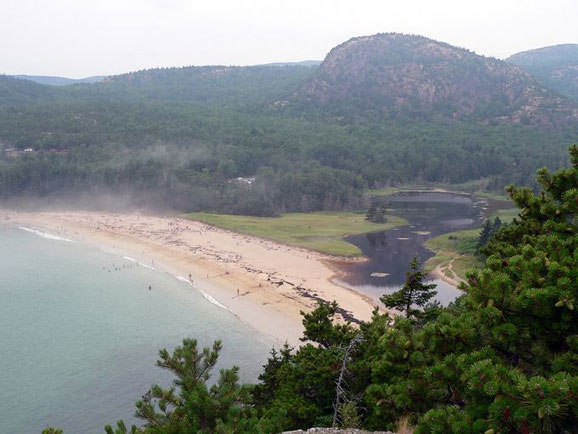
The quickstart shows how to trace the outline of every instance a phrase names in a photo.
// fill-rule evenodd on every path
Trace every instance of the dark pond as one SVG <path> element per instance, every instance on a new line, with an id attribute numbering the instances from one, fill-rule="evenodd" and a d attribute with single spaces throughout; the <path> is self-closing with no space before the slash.
<path id="1" fill-rule="evenodd" d="M 468 195 L 449 193 L 425 192 L 407 193 L 379 198 L 388 207 L 388 213 L 403 217 L 410 225 L 386 231 L 352 236 L 345 238 L 350 242 L 358 246 L 369 260 L 363 263 L 345 264 L 342 268 L 347 275 L 337 282 L 377 299 L 384 294 L 394 292 L 403 285 L 410 260 L 416 255 L 422 264 L 434 254 L 424 246 L 425 241 L 445 233 L 481 226 L 485 218 L 498 209 L 509 207 L 507 202 L 499 202 Z M 429 276 L 438 285 L 436 298 L 443 304 L 447 304 L 460 295 L 461 291 L 447 283 Z"/>

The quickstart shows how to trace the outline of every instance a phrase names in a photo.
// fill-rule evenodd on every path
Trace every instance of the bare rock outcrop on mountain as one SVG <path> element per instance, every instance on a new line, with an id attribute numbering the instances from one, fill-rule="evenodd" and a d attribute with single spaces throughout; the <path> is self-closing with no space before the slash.
<path id="1" fill-rule="evenodd" d="M 492 58 L 480 56 L 470 51 L 423 37 L 398 34 L 378 34 L 354 38 L 332 49 L 317 71 L 305 82 L 294 96 L 296 101 L 324 108 L 335 107 L 343 112 L 357 109 L 361 112 L 374 111 L 396 115 L 424 117 L 442 117 L 455 119 L 470 118 L 491 123 L 518 123 L 557 128 L 578 120 L 578 107 L 573 103 L 542 86 L 528 73 L 516 65 Z"/>

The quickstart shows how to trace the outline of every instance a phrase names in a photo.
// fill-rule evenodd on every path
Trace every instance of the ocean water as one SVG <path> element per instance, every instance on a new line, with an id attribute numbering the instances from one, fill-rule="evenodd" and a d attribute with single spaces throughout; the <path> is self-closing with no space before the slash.
<path id="1" fill-rule="evenodd" d="M 240 366 L 242 381 L 255 381 L 274 342 L 242 322 L 226 309 L 227 301 L 211 299 L 176 277 L 140 264 L 130 258 L 102 252 L 98 248 L 85 245 L 31 228 L 0 227 L 0 434 L 40 433 L 46 426 L 60 427 L 67 433 L 103 433 L 105 423 L 115 424 L 118 419 L 139 423 L 134 417 L 135 403 L 154 382 L 168 387 L 173 377 L 170 373 L 154 366 L 160 348 L 172 349 L 186 337 L 196 338 L 202 346 L 210 346 L 215 339 L 222 339 L 224 348 L 213 377 L 217 376 L 219 367 Z"/>

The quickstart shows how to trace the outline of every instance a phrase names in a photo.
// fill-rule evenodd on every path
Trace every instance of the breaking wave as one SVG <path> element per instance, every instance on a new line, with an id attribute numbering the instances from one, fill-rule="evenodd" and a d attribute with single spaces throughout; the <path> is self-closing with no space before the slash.
<path id="1" fill-rule="evenodd" d="M 56 235 L 40 231 L 40 230 L 35 229 L 22 226 L 19 226 L 19 229 L 36 235 L 43 238 L 52 240 L 68 242 L 73 243 L 74 241 L 70 239 L 66 238 Z"/>

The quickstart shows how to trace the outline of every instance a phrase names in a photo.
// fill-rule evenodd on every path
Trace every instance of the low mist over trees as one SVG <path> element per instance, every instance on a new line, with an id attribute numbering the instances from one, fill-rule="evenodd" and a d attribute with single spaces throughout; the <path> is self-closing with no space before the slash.
<path id="1" fill-rule="evenodd" d="M 96 106 L 77 104 L 70 106 L 38 106 L 19 108 L 0 107 L 0 129 L 3 141 L 0 164 L 0 198 L 22 196 L 40 197 L 100 192 L 131 195 L 135 205 L 151 204 L 187 211 L 206 210 L 255 213 L 269 215 L 280 212 L 361 208 L 361 193 L 368 188 L 419 182 L 459 183 L 481 178 L 490 178 L 489 188 L 499 190 L 507 181 L 532 185 L 533 173 L 538 166 L 559 167 L 567 160 L 563 152 L 568 133 L 538 131 L 530 127 L 486 126 L 462 122 L 432 123 L 415 121 L 410 124 L 389 120 L 376 124 L 349 126 L 315 120 L 296 119 L 278 114 L 257 115 L 190 105 L 181 106 L 157 104 Z M 250 211 L 255 203 L 266 211 Z M 236 178 L 254 178 L 249 184 Z M 20 154 L 9 153 L 10 148 L 15 148 Z M 554 144 L 544 144 L 554 137 Z"/>

